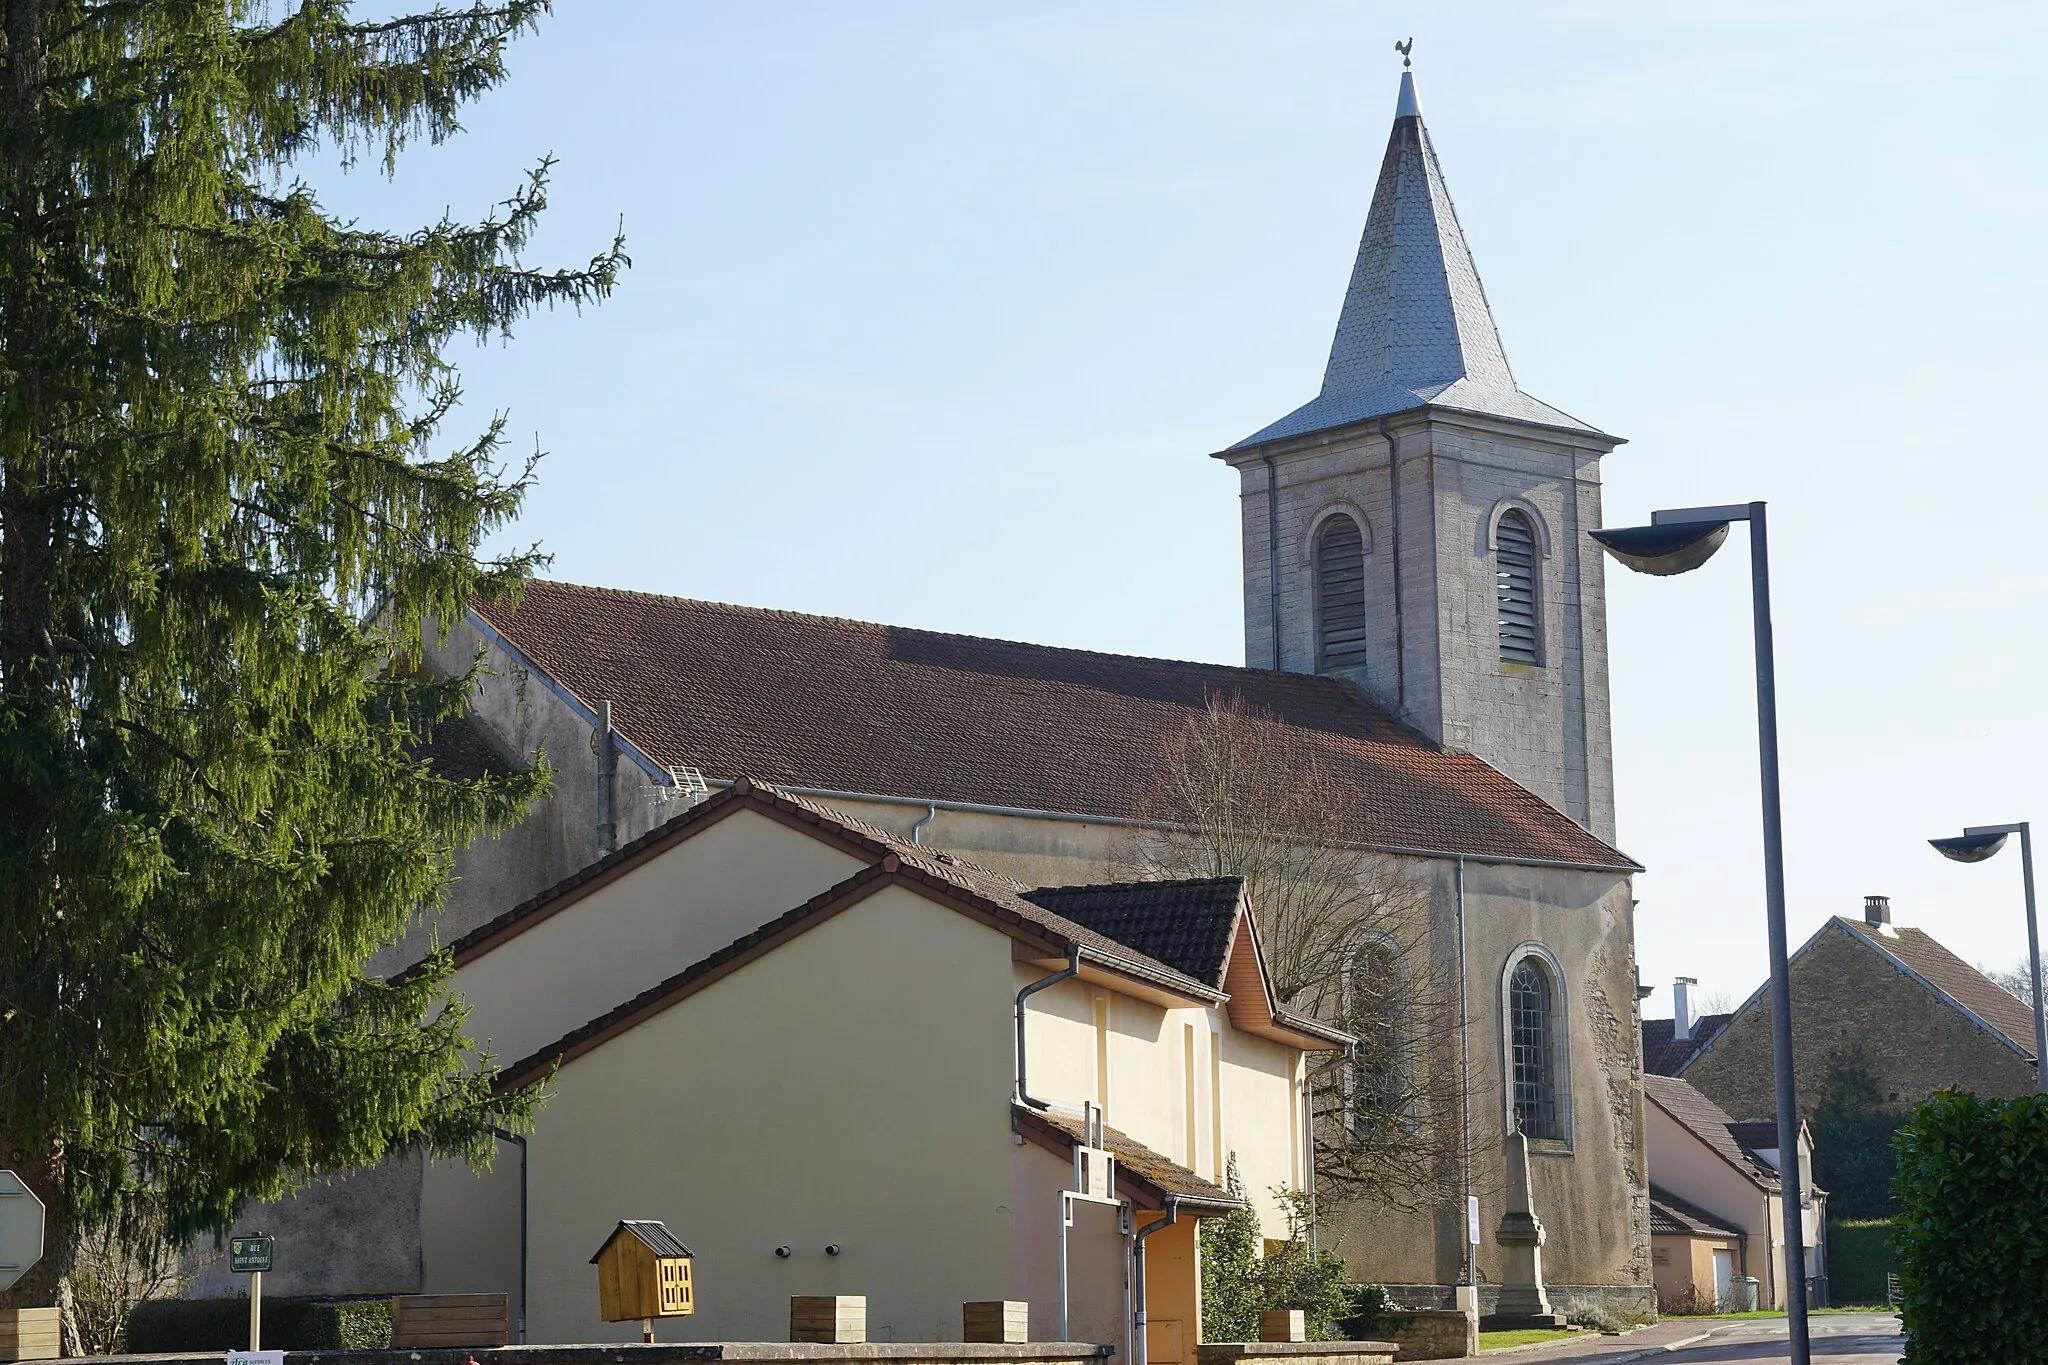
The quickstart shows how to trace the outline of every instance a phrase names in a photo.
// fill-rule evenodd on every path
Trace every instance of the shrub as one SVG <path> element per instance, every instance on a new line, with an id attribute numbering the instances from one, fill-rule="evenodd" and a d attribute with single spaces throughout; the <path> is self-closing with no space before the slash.
<path id="1" fill-rule="evenodd" d="M 1311 1248 L 1305 1235 L 1309 1224 L 1308 1195 L 1297 1191 L 1276 1191 L 1287 1209 L 1288 1239 L 1268 1245 L 1262 1257 L 1263 1240 L 1258 1215 L 1247 1207 L 1221 1218 L 1204 1219 L 1201 1226 L 1202 1340 L 1213 1342 L 1257 1341 L 1262 1312 L 1289 1308 L 1304 1311 L 1308 1337 L 1313 1340 L 1344 1339 L 1337 1321 L 1351 1309 L 1341 1257 Z M 1234 1156 L 1228 1164 L 1226 1178 L 1232 1193 L 1242 1194 Z"/>
<path id="2" fill-rule="evenodd" d="M 1900 1208 L 1893 1240 L 1898 1260 L 1906 1338 L 1905 1365 L 1939 1365 L 2037 1359 L 2048 1336 L 2048 1096 L 2034 1095 L 2012 1100 L 1981 1100 L 1966 1092 L 1942 1091 L 1913 1111 L 1898 1137 L 1899 1169 L 1893 1192 Z"/>
<path id="3" fill-rule="evenodd" d="M 388 1349 L 392 1337 L 389 1298 L 352 1299 L 267 1297 L 263 1305 L 263 1346 L 267 1349 L 302 1350 Z M 126 1349 L 135 1353 L 224 1351 L 248 1346 L 248 1298 L 228 1298 L 148 1301 L 136 1306 L 128 1326 Z"/>
<path id="4" fill-rule="evenodd" d="M 1886 1274 L 1898 1270 L 1891 1243 L 1893 1223 L 1890 1219 L 1829 1221 L 1827 1236 L 1830 1300 L 1837 1304 L 1882 1304 L 1887 1300 Z"/>
<path id="5" fill-rule="evenodd" d="M 1392 1321 L 1399 1311 L 1389 1291 L 1381 1284 L 1353 1284 L 1344 1286 L 1346 1304 L 1335 1325 L 1344 1338 L 1350 1340 L 1379 1340 L 1391 1329 Z"/>

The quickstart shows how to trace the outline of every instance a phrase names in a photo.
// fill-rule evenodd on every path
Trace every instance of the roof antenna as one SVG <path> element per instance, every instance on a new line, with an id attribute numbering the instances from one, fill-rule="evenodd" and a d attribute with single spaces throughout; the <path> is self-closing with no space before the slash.
<path id="1" fill-rule="evenodd" d="M 1411 56 L 1414 40 L 1411 35 L 1406 41 L 1397 41 L 1394 46 L 1396 51 L 1402 55 L 1404 70 L 1412 66 Z"/>

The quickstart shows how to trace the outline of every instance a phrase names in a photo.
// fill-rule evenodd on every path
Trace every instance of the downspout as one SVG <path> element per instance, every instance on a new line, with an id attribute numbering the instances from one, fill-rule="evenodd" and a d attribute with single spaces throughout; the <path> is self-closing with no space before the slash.
<path id="1" fill-rule="evenodd" d="M 914 823 L 911 830 L 911 841 L 913 845 L 921 846 L 921 835 L 925 828 L 935 819 L 937 812 L 937 806 L 928 804 L 926 814 Z"/>
<path id="2" fill-rule="evenodd" d="M 1134 1361 L 1145 1361 L 1148 1355 L 1148 1327 L 1145 1241 L 1155 1233 L 1173 1225 L 1178 1221 L 1179 1196 L 1168 1195 L 1165 1201 L 1165 1217 L 1135 1232 L 1133 1238 L 1134 1252 L 1133 1281 L 1136 1306 L 1134 1315 L 1135 1337 Z"/>
<path id="3" fill-rule="evenodd" d="M 1385 416 L 1378 420 L 1379 435 L 1387 443 L 1390 485 L 1390 529 L 1392 564 L 1393 605 L 1396 625 L 1397 710 L 1405 716 L 1405 631 L 1402 588 L 1400 499 L 1396 440 L 1390 431 Z"/>
<path id="4" fill-rule="evenodd" d="M 597 757 L 596 825 L 599 857 L 606 856 L 615 851 L 617 845 L 615 803 L 616 751 L 611 701 L 601 700 L 596 703 L 597 719 L 592 738 L 593 748 Z"/>
<path id="5" fill-rule="evenodd" d="M 493 1135 L 501 1140 L 515 1145 L 519 1151 L 520 1186 L 519 1191 L 519 1261 L 518 1280 L 519 1308 L 516 1323 L 516 1344 L 525 1345 L 527 1341 L 529 1260 L 528 1219 L 528 1145 L 526 1136 L 516 1134 L 504 1129 L 492 1128 Z"/>
<path id="6" fill-rule="evenodd" d="M 1026 1048 L 1026 1004 L 1029 997 L 1040 991 L 1077 976 L 1080 969 L 1081 949 L 1076 945 L 1069 947 L 1066 966 L 1058 971 L 1025 985 L 1017 994 L 1015 1004 L 1016 1044 L 1016 1101 L 1032 1108 L 1043 1110 L 1049 1107 L 1048 1103 L 1030 1095 L 1027 1083 Z"/>
<path id="7" fill-rule="evenodd" d="M 1271 644 L 1271 669 L 1276 672 L 1281 670 L 1281 614 L 1280 554 L 1277 523 L 1278 509 L 1276 466 L 1267 448 L 1261 447 L 1261 458 L 1266 468 L 1267 533 L 1269 553 L 1269 625 Z"/>
<path id="8" fill-rule="evenodd" d="M 1476 1251 L 1471 1231 L 1473 1187 L 1470 1118 L 1470 1080 L 1469 1011 L 1467 973 L 1467 946 L 1465 912 L 1465 860 L 1460 856 L 1456 861 L 1456 914 L 1459 984 L 1461 1073 L 1461 1153 L 1465 1202 L 1464 1231 L 1465 1251 L 1464 1282 L 1469 1286 L 1476 1286 Z"/>

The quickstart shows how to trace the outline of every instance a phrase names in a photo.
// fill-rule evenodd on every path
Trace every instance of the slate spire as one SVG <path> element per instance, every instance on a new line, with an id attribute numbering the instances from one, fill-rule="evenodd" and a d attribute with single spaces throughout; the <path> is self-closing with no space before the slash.
<path id="1" fill-rule="evenodd" d="M 1318 398 L 1232 448 L 1335 427 L 1429 404 L 1585 431 L 1595 429 L 1522 393 L 1516 386 L 1421 113 L 1412 72 L 1403 71 L 1392 127 Z"/>

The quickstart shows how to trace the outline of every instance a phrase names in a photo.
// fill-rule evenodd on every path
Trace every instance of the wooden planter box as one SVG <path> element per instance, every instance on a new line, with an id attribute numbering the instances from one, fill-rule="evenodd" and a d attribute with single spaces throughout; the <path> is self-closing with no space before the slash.
<path id="1" fill-rule="evenodd" d="M 508 1296 L 503 1293 L 474 1294 L 405 1295 L 392 1298 L 392 1349 L 419 1349 L 439 1347 L 501 1347 L 508 1343 Z"/>
<path id="2" fill-rule="evenodd" d="M 59 1357 L 60 1323 L 60 1310 L 54 1307 L 0 1310 L 0 1361 L 6 1362 L 55 1359 Z"/>

